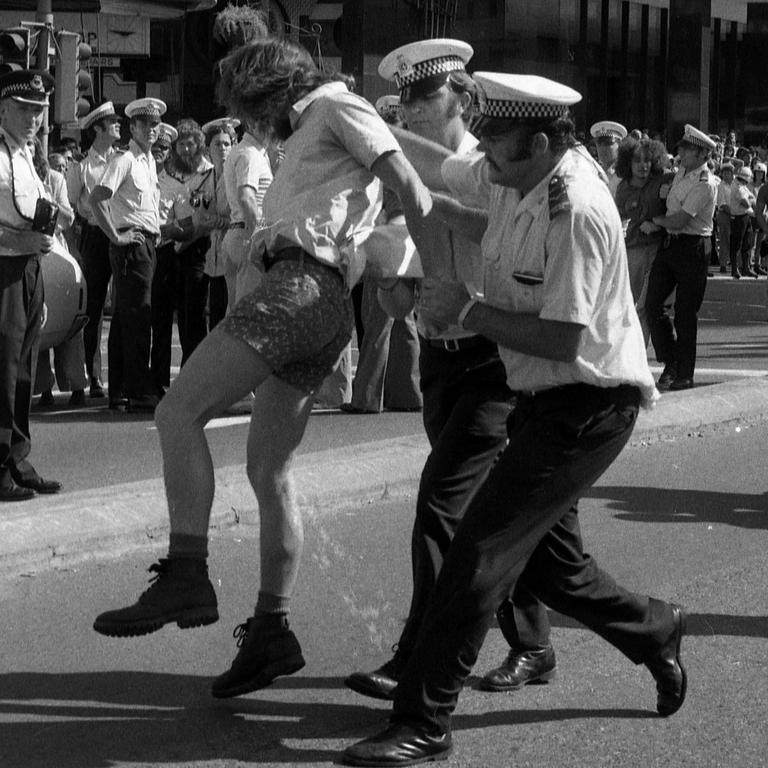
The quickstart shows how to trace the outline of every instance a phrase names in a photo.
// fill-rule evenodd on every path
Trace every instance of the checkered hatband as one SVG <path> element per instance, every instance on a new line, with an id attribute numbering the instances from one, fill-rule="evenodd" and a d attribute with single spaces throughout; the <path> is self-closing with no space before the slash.
<path id="1" fill-rule="evenodd" d="M 432 77 L 436 75 L 465 69 L 464 61 L 459 57 L 450 55 L 432 59 L 412 65 L 403 60 L 394 76 L 397 87 L 403 89 L 415 82 Z"/>
<path id="2" fill-rule="evenodd" d="M 480 105 L 481 116 L 488 118 L 503 119 L 538 118 L 555 118 L 564 116 L 568 111 L 568 106 L 561 104 L 543 103 L 520 101 L 494 100 L 485 98 Z"/>

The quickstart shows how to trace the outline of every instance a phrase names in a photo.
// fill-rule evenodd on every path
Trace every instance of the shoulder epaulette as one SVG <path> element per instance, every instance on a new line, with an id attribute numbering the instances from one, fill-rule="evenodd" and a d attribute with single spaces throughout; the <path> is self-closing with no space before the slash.
<path id="1" fill-rule="evenodd" d="M 709 172 L 706 170 L 702 170 L 699 176 L 699 180 L 700 182 L 704 182 L 709 180 Z"/>
<path id="2" fill-rule="evenodd" d="M 559 213 L 571 210 L 571 206 L 567 191 L 567 187 L 563 178 L 559 176 L 552 176 L 549 185 L 548 190 L 549 212 L 550 220 Z"/>

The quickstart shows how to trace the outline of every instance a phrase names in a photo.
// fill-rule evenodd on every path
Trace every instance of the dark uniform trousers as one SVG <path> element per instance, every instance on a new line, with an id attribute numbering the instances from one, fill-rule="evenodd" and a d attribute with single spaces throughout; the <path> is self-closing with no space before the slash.
<path id="1" fill-rule="evenodd" d="M 152 281 L 151 302 L 152 333 L 151 354 L 151 369 L 155 388 L 159 391 L 167 389 L 170 385 L 170 379 L 173 321 L 175 312 L 180 312 L 183 288 L 179 254 L 175 250 L 174 243 L 170 242 L 158 247 L 156 255 L 156 266 Z"/>
<path id="2" fill-rule="evenodd" d="M 706 237 L 691 235 L 679 235 L 671 237 L 668 245 L 660 251 L 653 263 L 649 277 L 645 306 L 647 318 L 650 326 L 651 338 L 658 360 L 664 364 L 677 363 L 677 378 L 693 378 L 696 360 L 697 316 L 705 294 L 707 282 L 708 261 L 705 246 Z M 674 305 L 674 327 L 664 307 L 665 301 L 676 287 L 676 295 Z"/>
<path id="3" fill-rule="evenodd" d="M 83 331 L 86 370 L 90 378 L 101 380 L 102 376 L 101 345 L 101 336 L 103 311 L 110 279 L 112 275 L 109 253 L 110 240 L 98 226 L 85 223 L 83 227 L 80 250 L 83 274 L 87 289 L 87 297 L 86 312 L 88 321 Z M 109 348 L 120 359 L 119 349 L 121 344 L 118 331 L 111 322 L 110 327 Z M 108 363 L 110 379 L 116 375 L 119 381 L 120 376 L 117 370 L 117 364 L 110 356 Z"/>
<path id="4" fill-rule="evenodd" d="M 154 235 L 145 232 L 145 242 L 121 246 L 110 243 L 109 253 L 115 289 L 116 310 L 114 314 L 122 344 L 122 358 L 121 363 L 122 381 L 116 382 L 110 369 L 110 394 L 122 391 L 128 398 L 137 398 L 156 394 L 150 370 L 151 320 L 151 291 L 155 260 Z M 110 362 L 116 352 L 110 339 Z"/>
<path id="5" fill-rule="evenodd" d="M 506 375 L 495 344 L 481 337 L 459 343 L 477 345 L 457 351 L 435 348 L 434 343 L 421 338 L 420 365 L 424 423 L 431 449 L 421 476 L 412 537 L 413 594 L 408 616 L 397 649 L 407 657 L 413 645 L 438 575 L 467 505 L 507 442 L 506 423 L 512 408 L 512 394 L 506 384 Z M 522 589 L 514 594 L 513 604 L 502 597 L 496 607 L 502 605 L 506 637 L 515 640 L 514 648 L 533 649 L 549 643 L 549 624 L 545 608 L 529 593 Z"/>
<path id="6" fill-rule="evenodd" d="M 26 460 L 31 448 L 29 417 L 38 351 L 44 295 L 40 255 L 0 257 L 0 486 L 10 486 L 12 471 L 17 477 L 33 476 L 34 470 Z"/>
<path id="7" fill-rule="evenodd" d="M 613 462 L 629 439 L 637 416 L 640 390 L 627 386 L 605 389 L 579 384 L 519 398 L 509 421 L 509 442 L 468 507 L 456 533 L 421 624 L 417 640 L 395 693 L 393 720 L 445 731 L 450 730 L 450 717 L 464 683 L 470 673 L 498 607 L 513 587 L 523 585 L 550 607 L 581 622 L 611 643 L 635 663 L 641 663 L 668 641 L 674 625 L 670 605 L 620 588 L 583 550 L 575 506 L 579 498 Z"/>
<path id="8" fill-rule="evenodd" d="M 179 308 L 178 320 L 180 341 L 182 356 L 181 365 L 183 365 L 208 332 L 205 312 L 208 295 L 208 277 L 204 272 L 205 258 L 210 242 L 208 237 L 203 237 L 181 252 L 179 258 L 182 281 L 182 293 Z"/>

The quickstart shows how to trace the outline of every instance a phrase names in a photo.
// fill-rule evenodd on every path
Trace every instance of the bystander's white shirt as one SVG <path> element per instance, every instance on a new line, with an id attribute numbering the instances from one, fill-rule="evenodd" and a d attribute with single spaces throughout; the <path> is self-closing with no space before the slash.
<path id="1" fill-rule="evenodd" d="M 609 190 L 593 166 L 578 152 L 568 149 L 553 170 L 522 199 L 517 190 L 489 184 L 487 162 L 483 156 L 462 157 L 455 155 L 445 161 L 442 170 L 445 183 L 459 197 L 485 185 L 490 193 L 489 224 L 482 243 L 485 301 L 490 305 L 511 312 L 536 315 L 542 319 L 579 324 L 585 327 L 578 358 L 570 363 L 536 357 L 499 346 L 500 355 L 506 367 L 508 386 L 516 391 L 538 391 L 578 382 L 606 388 L 628 383 L 639 387 L 646 407 L 659 397 L 647 361 L 642 333 L 630 289 L 626 253 L 619 214 Z M 566 186 L 569 206 L 550 217 L 549 182 L 556 175 Z"/>

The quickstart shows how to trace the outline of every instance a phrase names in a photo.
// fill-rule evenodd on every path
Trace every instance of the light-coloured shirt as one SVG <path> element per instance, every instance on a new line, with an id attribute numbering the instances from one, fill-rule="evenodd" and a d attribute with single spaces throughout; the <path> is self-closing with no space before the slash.
<path id="1" fill-rule="evenodd" d="M 349 91 L 342 82 L 332 82 L 318 87 L 293 105 L 290 118 L 294 131 L 285 143 L 285 157 L 264 199 L 264 213 L 268 227 L 258 232 L 254 240 L 257 247 L 269 249 L 282 240 L 299 245 L 318 260 L 341 270 L 349 288 L 360 278 L 365 260 L 352 245 L 370 233 L 382 208 L 382 191 L 380 180 L 369 170 L 379 158 L 391 152 L 400 152 L 400 147 L 386 124 L 367 100 Z"/>
<path id="2" fill-rule="evenodd" d="M 730 208 L 730 197 L 734 182 L 727 183 L 723 180 L 721 178 L 717 186 L 716 201 L 716 206 L 718 210 L 723 206 Z"/>
<path id="3" fill-rule="evenodd" d="M 188 200 L 188 191 L 186 186 L 163 169 L 158 176 L 159 201 L 158 205 L 159 227 L 171 222 L 179 223 L 184 219 L 191 216 L 191 210 Z M 165 244 L 168 240 L 162 240 L 160 244 Z"/>
<path id="4" fill-rule="evenodd" d="M 568 149 L 551 172 L 522 199 L 517 190 L 488 183 L 488 164 L 483 156 L 450 156 L 442 166 L 443 179 L 455 194 L 485 185 L 490 193 L 489 222 L 482 243 L 486 303 L 512 313 L 532 314 L 542 319 L 584 325 L 578 356 L 574 362 L 563 362 L 530 355 L 498 345 L 506 369 L 508 386 L 515 391 L 538 391 L 578 382 L 606 388 L 628 383 L 640 387 L 646 406 L 659 397 L 648 365 L 641 328 L 632 299 L 621 220 L 609 190 L 592 165 L 577 152 Z M 550 204 L 549 184 L 555 176 L 566 192 L 565 198 Z"/>
<path id="5" fill-rule="evenodd" d="M 242 187 L 248 186 L 254 189 L 259 210 L 258 217 L 263 219 L 263 202 L 266 192 L 273 180 L 273 174 L 266 148 L 250 133 L 245 133 L 242 140 L 231 150 L 225 161 L 223 171 L 226 194 L 231 211 L 232 222 L 245 222 L 246 218 L 239 197 L 239 192 Z"/>
<path id="6" fill-rule="evenodd" d="M 97 186 L 104 186 L 112 192 L 109 202 L 110 215 L 114 226 L 118 230 L 129 227 L 135 227 L 159 235 L 159 192 L 155 161 L 151 152 L 145 152 L 131 139 L 127 151 L 115 153 L 110 159 L 103 175 Z"/>
<path id="7" fill-rule="evenodd" d="M 50 198 L 34 167 L 31 148 L 25 144 L 20 144 L 0 127 L 0 227 L 15 230 L 30 229 L 38 199 L 42 197 Z M 10 248 L 0 246 L 0 256 L 22 255 Z"/>
<path id="8" fill-rule="evenodd" d="M 736 180 L 732 186 L 729 202 L 730 212 L 732 216 L 747 215 L 754 215 L 754 206 L 756 201 L 756 197 L 746 183 Z"/>
<path id="9" fill-rule="evenodd" d="M 94 189 L 100 182 L 109 161 L 115 151 L 111 146 L 105 154 L 100 154 L 92 146 L 84 158 L 79 162 L 71 164 L 67 172 L 66 180 L 69 197 L 72 206 L 76 213 L 85 218 L 90 225 L 97 225 L 90 203 L 90 196 Z"/>
<path id="10" fill-rule="evenodd" d="M 705 163 L 700 166 L 687 172 L 681 167 L 676 173 L 667 197 L 667 215 L 675 214 L 680 209 L 694 217 L 681 229 L 666 228 L 671 234 L 684 234 L 704 236 L 710 236 L 712 232 L 715 203 L 717 188 L 713 175 Z"/>
<path id="11" fill-rule="evenodd" d="M 434 261 L 444 266 L 441 274 L 430 276 L 430 280 L 436 280 L 448 284 L 463 283 L 473 297 L 483 297 L 483 268 L 481 256 L 480 245 L 452 231 L 448 226 L 436 223 L 431 225 L 426 240 L 429 247 L 434 248 L 437 257 Z M 429 314 L 420 304 L 417 283 L 416 300 L 416 319 L 418 332 L 425 338 L 455 339 L 473 336 L 473 332 L 462 329 L 458 325 L 436 331 L 437 325 L 431 321 Z M 465 196 L 458 201 L 473 208 L 488 209 L 488 196 L 483 193 L 465 191 Z M 467 155 L 476 151 L 478 140 L 470 133 L 466 132 L 455 152 L 460 155 Z"/>
<path id="12" fill-rule="evenodd" d="M 204 273 L 211 277 L 219 277 L 225 275 L 226 270 L 222 252 L 222 241 L 228 229 L 213 229 L 210 233 L 210 244 L 205 256 L 205 262 Z M 230 209 L 222 171 L 222 177 L 218 181 L 215 191 L 214 209 L 217 216 L 229 221 L 230 215 Z"/>

